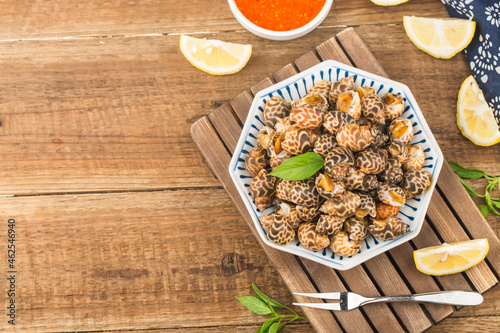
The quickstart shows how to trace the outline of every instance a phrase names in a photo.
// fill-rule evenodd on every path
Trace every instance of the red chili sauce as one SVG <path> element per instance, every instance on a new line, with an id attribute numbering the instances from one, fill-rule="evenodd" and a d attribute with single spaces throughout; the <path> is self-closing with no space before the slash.
<path id="1" fill-rule="evenodd" d="M 301 0 L 235 0 L 235 3 L 240 11 L 249 21 L 262 28 L 274 31 L 287 31 L 296 29 L 305 25 L 314 19 L 319 13 L 327 0 L 311 0 L 307 1 Z"/>

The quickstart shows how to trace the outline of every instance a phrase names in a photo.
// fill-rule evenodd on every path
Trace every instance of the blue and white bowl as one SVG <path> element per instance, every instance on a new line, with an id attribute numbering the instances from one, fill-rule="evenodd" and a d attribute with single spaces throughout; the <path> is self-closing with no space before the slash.
<path id="1" fill-rule="evenodd" d="M 339 270 L 346 270 L 360 264 L 417 236 L 421 229 L 428 206 L 443 162 L 443 155 L 424 118 L 409 88 L 405 85 L 332 60 L 328 60 L 259 92 L 254 99 L 229 167 L 229 172 L 249 212 L 262 240 L 271 247 L 306 258 Z M 359 254 L 347 257 L 335 254 L 328 248 L 316 252 L 305 249 L 296 238 L 293 242 L 285 246 L 278 246 L 267 239 L 266 234 L 259 220 L 260 216 L 274 212 L 275 207 L 271 206 L 262 212 L 258 211 L 248 189 L 252 179 L 245 167 L 245 157 L 257 142 L 258 131 L 265 126 L 263 119 L 263 112 L 266 101 L 273 96 L 280 96 L 287 102 L 300 99 L 318 81 L 322 79 L 334 82 L 346 76 L 354 76 L 356 86 L 370 86 L 381 96 L 388 92 L 400 94 L 403 98 L 405 105 L 404 111 L 402 116 L 412 121 L 414 132 L 412 144 L 419 144 L 425 152 L 426 159 L 423 168 L 432 174 L 434 181 L 430 188 L 422 197 L 407 200 L 406 205 L 400 209 L 399 217 L 410 226 L 411 232 L 391 241 L 382 241 L 374 238 L 370 235 L 362 243 Z"/>

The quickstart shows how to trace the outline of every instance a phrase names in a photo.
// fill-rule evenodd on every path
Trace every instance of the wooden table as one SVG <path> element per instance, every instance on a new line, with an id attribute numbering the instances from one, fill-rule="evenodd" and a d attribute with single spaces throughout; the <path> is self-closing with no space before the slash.
<path id="1" fill-rule="evenodd" d="M 127 332 L 254 332 L 264 320 L 243 308 L 233 297 L 250 294 L 252 281 L 277 301 L 290 305 L 291 295 L 220 184 L 208 168 L 190 135 L 190 127 L 196 120 L 347 27 L 353 25 L 390 77 L 410 86 L 447 160 L 500 175 L 500 146 L 485 148 L 476 146 L 462 136 L 456 126 L 456 97 L 461 83 L 471 72 L 462 53 L 450 60 L 437 60 L 415 48 L 403 32 L 402 15 L 448 16 L 440 0 L 413 1 L 391 8 L 378 7 L 367 0 L 337 1 L 323 25 L 305 37 L 285 43 L 261 39 L 244 30 L 232 16 L 226 1 L 70 1 L 24 1 L 0 3 L 0 88 L 0 143 L 3 166 L 0 171 L 0 246 L 3 250 L 0 285 L 3 309 L 8 306 L 7 220 L 16 219 L 16 326 L 9 325 L 6 309 L 1 313 L 0 330 L 30 332 L 96 331 Z M 178 51 L 180 33 L 253 45 L 253 56 L 245 68 L 236 75 L 213 77 L 192 67 Z M 429 331 L 434 332 L 499 330 L 500 286 L 486 293 L 483 305 L 460 310 Z M 284 332 L 313 332 L 309 323 L 296 323 Z M 500 218 L 492 215 L 487 220 L 498 234 Z M 468 182 L 480 192 L 486 183 L 480 180 Z"/>

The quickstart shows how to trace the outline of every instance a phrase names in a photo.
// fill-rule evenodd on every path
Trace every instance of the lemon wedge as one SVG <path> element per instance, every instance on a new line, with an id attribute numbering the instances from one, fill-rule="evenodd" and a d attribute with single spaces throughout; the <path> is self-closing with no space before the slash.
<path id="1" fill-rule="evenodd" d="M 500 131 L 497 124 L 492 110 L 485 100 L 483 93 L 472 75 L 463 82 L 459 92 L 457 106 L 457 124 L 463 135 L 477 145 L 484 146 L 490 146 L 500 142 Z"/>
<path id="2" fill-rule="evenodd" d="M 487 239 L 477 239 L 468 241 L 449 244 L 444 243 L 442 245 L 430 247 L 414 251 L 414 259 L 417 269 L 423 273 L 430 275 L 447 275 L 461 272 L 478 264 L 486 257 L 489 249 L 489 244 Z"/>
<path id="3" fill-rule="evenodd" d="M 190 37 L 185 35 L 180 35 L 180 48 L 182 53 L 192 65 L 201 70 L 213 75 L 223 75 L 236 73 L 242 69 L 249 60 L 252 53 L 252 46 L 248 45 L 229 43 L 218 40 L 209 40 Z"/>
<path id="4" fill-rule="evenodd" d="M 374 3 L 378 5 L 385 6 L 391 6 L 401 4 L 406 2 L 409 0 L 370 0 Z"/>
<path id="5" fill-rule="evenodd" d="M 404 16 L 404 28 L 409 39 L 420 49 L 437 58 L 449 59 L 462 50 L 471 42 L 475 32 L 476 22 L 463 19 L 450 19 L 428 18 Z"/>

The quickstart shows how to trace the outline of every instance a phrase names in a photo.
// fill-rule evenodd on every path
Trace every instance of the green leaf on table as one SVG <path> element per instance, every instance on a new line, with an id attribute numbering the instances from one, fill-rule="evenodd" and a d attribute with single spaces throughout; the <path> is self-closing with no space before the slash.
<path id="1" fill-rule="evenodd" d="M 459 180 L 462 184 L 468 193 L 471 197 L 472 198 L 478 197 L 482 197 L 484 196 L 480 195 L 473 190 L 462 178 L 458 177 Z"/>
<path id="2" fill-rule="evenodd" d="M 278 322 L 276 322 L 272 324 L 269 329 L 269 333 L 275 333 L 283 326 L 279 326 L 282 324 Z"/>
<path id="3" fill-rule="evenodd" d="M 500 212 L 495 209 L 495 204 L 491 198 L 488 193 L 486 193 L 485 198 L 486 204 L 489 210 L 495 214 L 496 215 L 500 215 Z"/>
<path id="4" fill-rule="evenodd" d="M 252 282 L 252 287 L 256 293 L 257 295 L 262 301 L 267 302 L 269 301 L 269 304 L 274 308 L 280 308 L 284 309 L 289 307 L 287 307 L 275 301 L 260 291 L 257 286 L 253 283 Z"/>
<path id="5" fill-rule="evenodd" d="M 271 325 L 276 319 L 276 317 L 273 317 L 265 321 L 256 333 L 262 333 L 266 332 Z"/>
<path id="6" fill-rule="evenodd" d="M 450 162 L 447 164 L 449 164 L 453 171 L 461 177 L 463 178 L 470 179 L 478 179 L 483 177 L 486 175 L 484 171 L 476 169 L 471 169 L 465 168 L 454 162 Z"/>
<path id="7" fill-rule="evenodd" d="M 492 204 L 498 208 L 500 208 L 500 201 L 494 200 L 492 198 Z"/>
<path id="8" fill-rule="evenodd" d="M 488 206 L 484 205 L 479 205 L 477 206 L 480 212 L 481 212 L 485 219 L 487 218 L 489 213 L 489 209 Z"/>
<path id="9" fill-rule="evenodd" d="M 271 173 L 271 175 L 280 178 L 288 180 L 301 180 L 309 177 L 313 175 L 322 168 L 325 162 L 323 158 L 318 154 L 313 152 L 309 152 L 304 154 L 292 157 L 281 164 L 275 169 Z"/>
<path id="10" fill-rule="evenodd" d="M 245 296 L 241 297 L 236 297 L 237 300 L 241 303 L 249 310 L 259 315 L 266 315 L 271 314 L 271 311 L 263 301 L 256 297 L 252 296 Z"/>

